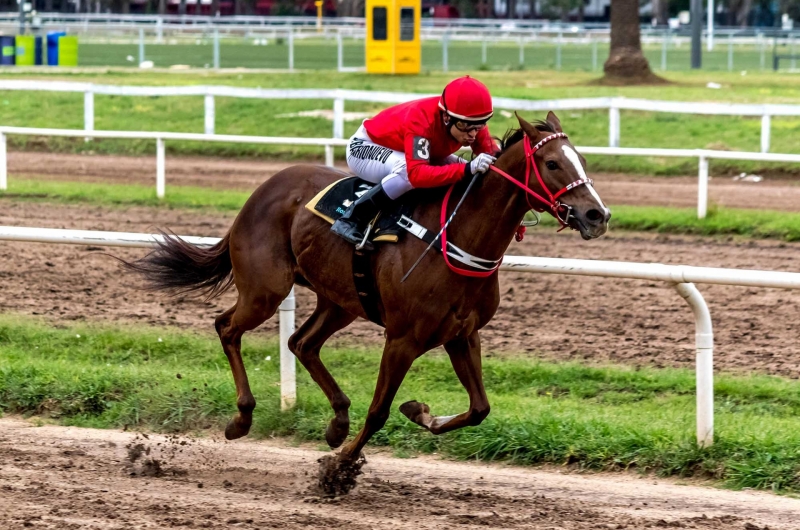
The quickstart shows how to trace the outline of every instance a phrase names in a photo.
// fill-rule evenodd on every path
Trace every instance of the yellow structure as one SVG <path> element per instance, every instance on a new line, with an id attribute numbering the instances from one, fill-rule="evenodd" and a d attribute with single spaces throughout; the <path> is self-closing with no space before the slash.
<path id="1" fill-rule="evenodd" d="M 421 45 L 420 34 L 421 0 L 366 0 L 366 69 L 369 73 L 392 74 L 419 74 L 421 67 Z"/>

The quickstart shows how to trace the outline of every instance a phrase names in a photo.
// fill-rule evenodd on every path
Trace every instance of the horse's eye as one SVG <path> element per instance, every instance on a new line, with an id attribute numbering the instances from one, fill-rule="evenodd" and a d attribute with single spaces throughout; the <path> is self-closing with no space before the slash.
<path id="1" fill-rule="evenodd" d="M 557 170 L 558 168 L 558 164 L 554 161 L 550 160 L 552 161 L 547 161 L 546 164 L 547 169 L 552 170 Z"/>

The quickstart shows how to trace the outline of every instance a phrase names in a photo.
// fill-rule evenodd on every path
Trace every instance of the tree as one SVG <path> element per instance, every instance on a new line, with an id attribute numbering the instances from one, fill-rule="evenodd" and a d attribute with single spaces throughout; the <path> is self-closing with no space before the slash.
<path id="1" fill-rule="evenodd" d="M 339 0 L 337 10 L 337 15 L 341 17 L 363 17 L 365 12 L 365 0 Z"/>
<path id="2" fill-rule="evenodd" d="M 612 0 L 610 17 L 611 25 L 611 37 L 610 54 L 604 65 L 605 76 L 603 82 L 609 84 L 631 84 L 664 83 L 663 79 L 653 74 L 646 59 L 642 53 L 640 35 L 639 0 Z"/>

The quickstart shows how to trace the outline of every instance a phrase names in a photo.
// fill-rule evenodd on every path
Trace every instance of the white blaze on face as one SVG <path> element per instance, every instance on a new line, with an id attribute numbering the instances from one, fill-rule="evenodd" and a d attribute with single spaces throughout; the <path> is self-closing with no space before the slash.
<path id="1" fill-rule="evenodd" d="M 578 155 L 570 146 L 565 145 L 561 146 L 566 156 L 574 166 L 576 171 L 581 179 L 588 180 Z M 585 186 L 590 192 L 599 205 L 604 210 L 604 214 L 608 214 L 608 210 L 599 196 L 596 192 L 591 184 L 587 182 Z"/>

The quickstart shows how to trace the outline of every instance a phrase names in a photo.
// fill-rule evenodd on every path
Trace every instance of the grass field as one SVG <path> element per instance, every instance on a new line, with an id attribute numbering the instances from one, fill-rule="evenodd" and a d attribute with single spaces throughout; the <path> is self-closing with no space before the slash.
<path id="1" fill-rule="evenodd" d="M 694 376 L 691 371 L 594 367 L 523 360 L 486 359 L 483 372 L 493 412 L 483 425 L 436 438 L 407 421 L 394 407 L 386 428 L 373 438 L 373 444 L 391 446 L 400 457 L 418 452 L 436 452 L 459 459 L 506 460 L 521 464 L 569 464 L 588 469 L 637 469 L 667 476 L 688 476 L 717 479 L 727 486 L 771 489 L 788 492 L 800 492 L 800 382 L 765 376 L 740 377 L 720 374 L 716 379 L 716 435 L 713 447 L 701 450 L 694 442 Z M 213 429 L 218 432 L 235 409 L 235 391 L 227 363 L 215 337 L 151 328 L 100 327 L 84 325 L 52 327 L 34 319 L 0 316 L 0 412 L 44 415 L 67 424 L 106 428 L 142 428 L 165 432 Z M 321 441 L 330 412 L 327 400 L 301 367 L 298 371 L 298 405 L 292 412 L 282 413 L 279 408 L 278 348 L 274 342 L 245 338 L 243 352 L 257 404 L 253 436 L 289 435 L 301 440 Z M 424 400 L 437 415 L 462 412 L 468 400 L 445 356 L 433 352 L 417 361 L 401 389 L 395 404 L 411 399 Z M 362 424 L 377 374 L 380 353 L 370 350 L 330 349 L 323 358 L 353 403 L 351 411 L 354 431 Z"/>
<path id="2" fill-rule="evenodd" d="M 614 95 L 667 100 L 778 103 L 800 103 L 800 76 L 780 74 L 748 75 L 706 72 L 667 75 L 675 83 L 660 87 L 606 87 L 593 84 L 596 74 L 543 71 L 480 72 L 480 76 L 497 96 L 538 99 L 610 96 Z M 435 93 L 456 74 L 426 74 L 410 78 L 329 72 L 282 73 L 142 72 L 133 70 L 100 74 L 24 74 L 25 78 L 47 80 L 56 79 L 115 84 L 157 85 L 214 84 L 270 88 L 340 88 Z M 621 145 L 635 147 L 699 148 L 758 150 L 761 119 L 729 116 L 701 116 L 622 111 Z M 216 133 L 283 136 L 331 136 L 332 123 L 324 118 L 291 116 L 301 110 L 332 109 L 332 101 L 298 100 L 280 101 L 216 98 Z M 96 129 L 203 132 L 203 100 L 199 97 L 131 97 L 95 96 Z M 83 103 L 81 94 L 20 92 L 0 92 L 0 121 L 2 125 L 83 128 Z M 11 149 L 137 154 L 153 154 L 153 145 L 144 141 L 96 140 L 10 137 Z M 167 142 L 170 153 L 322 160 L 321 148 Z M 643 174 L 696 174 L 696 160 L 589 156 L 590 170 L 627 172 Z M 608 145 L 608 115 L 606 111 L 565 111 L 559 113 L 565 130 L 576 145 Z M 800 118 L 772 118 L 772 152 L 800 153 Z M 737 174 L 741 172 L 797 173 L 799 165 L 712 161 L 712 174 Z M 492 132 L 501 134 L 515 123 L 509 113 L 498 113 L 491 123 Z M 377 112 L 383 105 L 348 102 L 346 111 Z M 360 123 L 360 118 L 345 123 L 345 134 L 351 134 Z M 705 88 L 709 80 L 723 84 L 719 91 Z M 22 77 L 8 70 L 3 77 Z M 526 113 L 528 119 L 545 117 Z"/>
<path id="3" fill-rule="evenodd" d="M 115 206 L 137 205 L 170 208 L 206 209 L 221 211 L 238 211 L 250 195 L 246 192 L 183 186 L 169 186 L 164 200 L 156 198 L 154 187 L 130 185 L 113 185 L 43 181 L 17 179 L 11 175 L 8 192 L 0 192 L 0 198 L 5 197 L 21 200 Z M 610 226 L 612 230 L 632 230 L 705 235 L 733 235 L 757 238 L 774 238 L 789 241 L 800 241 L 800 214 L 795 213 L 751 210 L 741 210 L 712 207 L 706 219 L 698 219 L 694 209 L 655 207 L 620 206 L 610 205 L 614 213 Z M 551 216 L 544 215 L 539 229 L 551 229 L 557 225 Z"/>
<path id="4" fill-rule="evenodd" d="M 599 71 L 609 52 L 608 43 L 567 42 L 559 48 L 554 42 L 530 42 L 523 45 L 522 56 L 518 42 L 487 42 L 485 62 L 483 55 L 483 44 L 477 39 L 473 42 L 453 40 L 448 43 L 448 65 L 450 70 L 489 70 L 548 69 L 583 72 Z M 289 47 L 287 41 L 281 38 L 242 37 L 238 38 L 222 38 L 220 44 L 220 65 L 224 68 L 261 68 L 286 69 L 289 63 Z M 151 39 L 146 40 L 145 59 L 153 61 L 156 67 L 183 65 L 204 68 L 213 65 L 213 45 L 210 38 L 172 38 L 159 43 Z M 133 40 L 127 43 L 117 41 L 101 42 L 85 39 L 79 45 L 79 66 L 136 66 L 139 59 L 138 41 Z M 337 41 L 332 37 L 328 39 L 295 39 L 294 62 L 295 68 L 325 70 L 336 68 L 338 58 Z M 770 45 L 763 47 L 736 44 L 734 48 L 732 70 L 757 72 L 772 68 L 772 51 Z M 666 48 L 666 71 L 685 71 L 690 69 L 690 46 L 685 42 L 672 41 Z M 424 41 L 422 47 L 422 63 L 424 71 L 437 71 L 443 68 L 443 49 L 441 41 Z M 729 67 L 729 52 L 727 43 L 723 41 L 711 53 L 703 49 L 703 65 L 707 71 L 727 71 Z M 365 63 L 364 42 L 346 38 L 343 42 L 343 66 L 363 67 Z M 644 51 L 654 69 L 662 71 L 662 44 L 645 44 Z"/>

